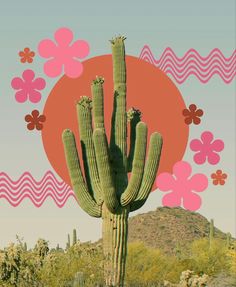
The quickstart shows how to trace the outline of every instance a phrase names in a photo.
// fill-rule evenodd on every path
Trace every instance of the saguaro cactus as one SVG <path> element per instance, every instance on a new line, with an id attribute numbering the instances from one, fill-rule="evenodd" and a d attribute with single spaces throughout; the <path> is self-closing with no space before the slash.
<path id="1" fill-rule="evenodd" d="M 75 245 L 77 241 L 77 234 L 76 229 L 73 229 L 73 245 Z"/>
<path id="2" fill-rule="evenodd" d="M 68 237 L 66 246 L 68 250 L 71 246 L 70 241 L 70 235 L 68 233 L 68 236 L 66 237 Z"/>
<path id="3" fill-rule="evenodd" d="M 226 245 L 227 249 L 229 249 L 231 245 L 231 240 L 232 238 L 231 233 L 228 232 L 226 235 Z"/>
<path id="4" fill-rule="evenodd" d="M 91 85 L 93 104 L 92 109 L 92 100 L 85 96 L 76 104 L 85 176 L 85 181 L 81 171 L 74 135 L 69 129 L 65 130 L 62 135 L 67 164 L 73 188 L 81 208 L 93 217 L 102 217 L 103 223 L 103 230 L 104 276 L 105 286 L 123 286 L 124 280 L 127 248 L 128 217 L 130 212 L 137 210 L 144 204 L 152 188 L 158 168 L 162 145 L 162 136 L 156 132 L 151 135 L 149 150 L 145 164 L 146 155 L 147 127 L 145 123 L 140 121 L 141 116 L 139 110 L 131 109 L 127 116 L 126 107 L 126 70 L 124 37 L 118 37 L 111 40 L 113 64 L 114 98 L 113 113 L 111 121 L 111 133 L 109 146 L 105 131 L 104 121 L 103 88 L 104 79 L 98 76 Z M 130 128 L 131 132 L 130 139 L 131 144 L 129 156 L 127 153 L 127 117 L 130 117 Z M 128 173 L 131 169 L 132 173 L 128 183 Z M 92 124 L 92 112 L 93 114 L 93 127 Z"/>

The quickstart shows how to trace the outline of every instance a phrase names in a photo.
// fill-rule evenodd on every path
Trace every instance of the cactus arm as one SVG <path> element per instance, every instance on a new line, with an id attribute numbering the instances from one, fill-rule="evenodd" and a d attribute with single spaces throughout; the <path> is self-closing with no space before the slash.
<path id="1" fill-rule="evenodd" d="M 71 180 L 72 186 L 79 204 L 83 210 L 93 217 L 101 217 L 101 206 L 98 205 L 89 193 L 84 181 L 80 166 L 79 159 L 76 146 L 74 135 L 71 131 L 67 129 L 63 132 L 62 137 L 67 166 Z"/>
<path id="2" fill-rule="evenodd" d="M 87 184 L 88 189 L 90 193 L 94 198 L 99 205 L 102 204 L 103 198 L 102 200 L 102 195 L 98 171 L 97 166 L 94 146 L 93 141 L 92 119 L 91 110 L 91 99 L 85 96 L 83 96 L 76 106 L 77 112 L 78 121 L 80 133 L 80 140 L 82 149 L 82 153 L 84 166 L 85 176 Z"/>
<path id="3" fill-rule="evenodd" d="M 96 156 L 98 167 L 100 180 L 103 192 L 104 201 L 108 210 L 112 213 L 115 213 L 119 206 L 119 203 L 116 194 L 115 188 L 113 183 L 112 172 L 110 165 L 108 151 L 108 145 L 106 137 L 105 131 L 101 129 L 95 129 L 93 134 L 93 138 L 95 147 Z"/>
<path id="4" fill-rule="evenodd" d="M 141 118 L 141 112 L 138 110 L 134 108 L 131 108 L 127 113 L 127 119 L 130 123 L 130 144 L 129 153 L 127 161 L 127 171 L 130 172 L 131 172 L 134 155 L 135 146 L 136 136 L 136 127 L 139 122 L 140 122 Z"/>
<path id="5" fill-rule="evenodd" d="M 114 92 L 114 99 L 112 119 L 111 129 L 110 148 L 111 155 L 112 159 L 112 164 L 113 170 L 115 174 L 115 184 L 118 196 L 123 192 L 127 185 L 128 180 L 127 175 L 127 126 L 126 103 L 126 69 L 125 56 L 124 37 L 118 37 L 111 41 L 112 45 L 113 70 Z"/>
<path id="6" fill-rule="evenodd" d="M 130 172 L 131 172 L 132 168 L 132 166 L 134 155 L 135 146 L 136 136 L 136 124 L 134 123 L 130 123 L 130 146 L 128 158 L 127 163 L 127 171 Z"/>
<path id="7" fill-rule="evenodd" d="M 103 93 L 103 87 L 104 79 L 100 77 L 96 77 L 96 78 L 92 83 L 91 89 L 92 93 L 93 105 L 93 112 L 94 126 L 95 130 L 97 128 L 104 129 L 104 112 Z"/>
<path id="8" fill-rule="evenodd" d="M 136 131 L 137 137 L 135 146 L 134 157 L 132 172 L 132 174 L 127 187 L 123 194 L 121 196 L 120 201 L 122 206 L 125 206 L 132 202 L 136 197 L 140 187 L 142 181 L 145 162 L 146 151 L 147 137 L 147 127 L 145 123 L 141 122 L 139 122 L 136 127 Z"/>
<path id="9" fill-rule="evenodd" d="M 138 209 L 143 206 L 143 205 L 146 201 L 150 193 L 155 180 L 159 164 L 162 146 L 162 139 L 161 135 L 156 132 L 151 135 L 150 141 L 150 145 L 146 164 L 145 165 L 144 173 L 141 186 L 137 196 L 133 203 L 131 203 L 130 207 L 130 211 L 134 211 Z"/>
<path id="10" fill-rule="evenodd" d="M 115 98 L 114 96 L 115 109 L 113 112 L 114 125 L 112 125 L 112 131 L 111 136 L 114 137 L 112 144 L 117 146 L 125 157 L 127 153 L 127 127 L 126 104 L 126 69 L 125 56 L 124 37 L 118 37 L 111 41 L 112 45 L 113 69 L 113 75 Z"/>

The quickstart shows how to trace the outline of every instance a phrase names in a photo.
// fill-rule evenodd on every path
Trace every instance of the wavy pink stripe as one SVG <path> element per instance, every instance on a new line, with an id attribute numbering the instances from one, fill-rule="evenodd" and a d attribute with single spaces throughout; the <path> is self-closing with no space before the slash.
<path id="1" fill-rule="evenodd" d="M 69 197 L 74 197 L 76 201 L 76 199 L 74 194 L 67 194 L 67 195 L 62 202 L 58 201 L 53 194 L 45 194 L 44 198 L 39 202 L 40 201 L 35 201 L 33 197 L 30 195 L 32 195 L 31 193 L 22 197 L 17 201 L 13 201 L 5 194 L 0 194 L 0 199 L 3 198 L 7 200 L 13 207 L 17 207 L 25 198 L 29 198 L 33 204 L 37 207 L 41 207 L 45 201 L 48 197 L 51 197 L 55 203 L 59 208 L 62 208 L 66 203 Z"/>
<path id="2" fill-rule="evenodd" d="M 182 77 L 182 75 L 184 75 L 190 71 L 188 70 L 194 71 L 199 74 L 202 78 L 207 77 L 212 71 L 217 72 L 221 75 L 223 75 L 226 79 L 232 76 L 235 72 L 235 70 L 232 70 L 228 73 L 227 74 L 222 71 L 219 67 L 214 67 L 213 65 L 210 69 L 206 70 L 202 70 L 198 69 L 195 65 L 191 65 L 185 69 L 179 69 L 175 67 L 170 64 L 166 64 L 165 69 L 162 70 L 165 72 L 170 71 L 170 70 L 174 72 L 178 77 Z"/>
<path id="3" fill-rule="evenodd" d="M 152 57 L 155 63 L 158 64 L 162 61 L 165 60 L 166 55 L 170 55 L 173 60 L 178 62 L 180 64 L 181 62 L 185 62 L 187 60 L 191 57 L 193 57 L 204 65 L 204 63 L 209 61 L 211 59 L 217 57 L 221 58 L 223 63 L 227 65 L 227 62 L 235 61 L 236 51 L 236 50 L 234 50 L 231 56 L 227 58 L 225 57 L 221 51 L 217 48 L 213 49 L 206 57 L 201 56 L 195 49 L 190 49 L 185 53 L 183 57 L 178 57 L 175 53 L 171 48 L 167 47 L 162 54 L 159 60 L 155 58 L 149 46 L 145 45 L 142 50 L 140 54 L 140 58 L 142 58 L 144 54 L 148 53 L 147 54 Z"/>
<path id="4" fill-rule="evenodd" d="M 68 186 L 65 182 L 62 186 L 55 184 L 54 183 L 50 178 L 46 183 L 46 181 L 41 185 L 37 186 L 29 181 L 27 180 L 21 182 L 21 184 L 15 186 L 3 179 L 2 181 L 0 178 L 0 188 L 2 187 L 7 188 L 13 192 L 18 192 L 23 188 L 26 186 L 30 187 L 32 189 L 36 192 L 39 191 L 39 192 L 49 186 L 50 186 L 60 192 L 67 188 Z"/>
<path id="5" fill-rule="evenodd" d="M 36 181 L 32 176 L 30 173 L 26 172 L 17 180 L 15 181 L 11 179 L 8 175 L 4 173 L 0 173 L 0 182 L 3 181 L 7 182 L 13 189 L 19 188 L 19 186 L 23 184 L 25 182 L 30 182 L 35 188 L 43 186 L 46 183 L 50 181 L 53 182 L 54 185 L 60 187 L 61 189 L 64 185 L 65 187 L 65 182 L 61 181 L 58 181 L 55 176 L 51 173 L 46 173 L 40 181 Z"/>
<path id="6" fill-rule="evenodd" d="M 2 172 L 0 174 L 0 198 L 4 198 L 13 206 L 17 206 L 21 203 L 24 198 L 29 198 L 35 206 L 39 207 L 45 202 L 46 198 L 51 197 L 54 201 L 58 207 L 63 207 L 70 196 L 72 196 L 75 198 L 74 192 L 69 185 L 62 181 L 58 181 L 55 176 L 51 171 L 47 171 L 40 181 L 34 179 L 32 175 L 28 172 L 23 173 L 18 180 L 12 180 L 6 173 Z"/>
<path id="7" fill-rule="evenodd" d="M 225 57 L 221 51 L 217 48 L 213 49 L 206 57 L 202 57 L 195 49 L 191 49 L 186 52 L 183 57 L 178 58 L 171 48 L 166 48 L 162 54 L 159 60 L 155 59 L 149 47 L 145 45 L 140 54 L 140 58 L 153 64 L 157 66 L 167 74 L 171 74 L 178 83 L 182 83 L 191 75 L 195 76 L 203 83 L 207 83 L 211 78 L 215 74 L 219 75 L 222 80 L 226 83 L 230 83 L 236 75 L 235 71 L 236 69 L 236 50 L 233 51 L 232 55 L 228 58 Z"/>
<path id="8" fill-rule="evenodd" d="M 232 61 L 226 64 L 220 59 L 216 57 L 215 57 L 204 63 L 201 62 L 196 60 L 194 57 L 190 57 L 185 61 L 182 63 L 179 62 L 172 58 L 171 55 L 166 56 L 164 60 L 157 63 L 154 60 L 150 55 L 143 55 L 145 56 L 141 57 L 140 58 L 153 64 L 157 66 L 161 69 L 167 62 L 169 62 L 178 67 L 184 67 L 188 66 L 191 61 L 203 69 L 206 68 L 208 68 L 208 66 L 215 65 L 217 62 L 222 69 L 227 70 L 234 69 L 235 67 L 235 59 L 232 59 Z"/>
<path id="9" fill-rule="evenodd" d="M 58 195 L 54 190 L 48 189 L 47 189 L 39 195 L 35 195 L 35 193 L 30 189 L 27 188 L 23 190 L 22 191 L 20 194 L 16 195 L 12 195 L 10 191 L 2 190 L 0 190 L 0 195 L 3 194 L 9 197 L 9 198 L 12 202 L 20 200 L 18 199 L 20 198 L 29 195 L 36 201 L 41 201 L 45 194 L 50 194 L 54 196 L 57 200 L 59 202 L 63 201 L 65 197 L 69 194 L 73 194 L 75 193 L 71 190 L 68 191 L 62 195 L 58 196 Z"/>
<path id="10" fill-rule="evenodd" d="M 206 83 L 211 79 L 213 75 L 218 74 L 221 79 L 227 84 L 231 83 L 232 81 L 235 76 L 235 74 L 230 78 L 224 79 L 226 78 L 222 78 L 222 75 L 216 71 L 209 75 L 208 77 L 202 78 L 194 71 L 190 71 L 184 75 L 185 76 L 181 78 L 176 75 L 170 70 L 171 71 L 166 71 L 166 73 L 171 74 L 177 83 L 181 84 L 185 82 L 190 75 L 193 75 L 197 77 L 199 81 L 200 81 L 205 84 Z"/>
<path id="11" fill-rule="evenodd" d="M 155 60 L 154 56 L 150 53 L 149 52 L 147 53 L 143 53 L 140 57 L 141 59 L 145 59 L 150 61 L 155 65 L 162 66 L 165 62 L 169 60 L 170 61 L 174 64 L 178 65 L 179 66 L 183 66 L 187 65 L 190 60 L 192 60 L 199 64 L 203 67 L 205 67 L 211 64 L 214 60 L 218 60 L 222 66 L 224 66 L 226 68 L 230 67 L 235 64 L 236 53 L 233 53 L 233 54 L 229 61 L 225 61 L 220 57 L 217 55 L 213 55 L 209 58 L 206 58 L 205 61 L 203 61 L 199 60 L 195 54 L 189 54 L 185 59 L 181 61 L 177 58 L 173 57 L 173 54 L 169 53 L 165 54 L 164 57 L 160 58 L 160 60 Z"/>
<path id="12" fill-rule="evenodd" d="M 182 71 L 189 68 L 189 66 L 192 66 L 198 69 L 202 72 L 207 71 L 212 68 L 215 67 L 216 67 L 224 73 L 226 73 L 224 74 L 230 73 L 235 70 L 235 65 L 232 61 L 232 65 L 231 66 L 226 68 L 223 65 L 222 67 L 221 63 L 216 59 L 212 61 L 212 63 L 206 66 L 205 65 L 203 69 L 201 66 L 201 65 L 193 60 L 189 60 L 187 64 L 185 65 L 180 65 L 182 66 L 173 63 L 170 59 L 170 61 L 167 61 L 158 67 L 162 70 L 164 70 L 166 65 L 171 65 L 177 69 L 182 70 Z"/>
<path id="13" fill-rule="evenodd" d="M 26 190 L 31 190 L 35 197 L 40 197 L 42 193 L 49 190 L 54 192 L 59 197 L 65 196 L 64 195 L 64 194 L 69 192 L 72 191 L 70 187 L 68 185 L 65 189 L 58 191 L 56 188 L 49 185 L 44 187 L 43 189 L 39 190 L 34 190 L 31 186 L 26 183 L 19 190 L 15 191 L 13 191 L 10 189 L 5 185 L 1 185 L 0 188 L 0 193 L 3 192 L 7 192 L 13 196 L 17 197 L 20 194 Z"/>

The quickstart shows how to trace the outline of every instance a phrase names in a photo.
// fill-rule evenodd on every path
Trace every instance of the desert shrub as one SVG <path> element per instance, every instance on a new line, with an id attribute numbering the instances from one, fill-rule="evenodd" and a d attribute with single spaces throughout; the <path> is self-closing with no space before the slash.
<path id="1" fill-rule="evenodd" d="M 142 242 L 137 242 L 129 244 L 128 249 L 128 253 L 126 269 L 126 282 L 127 286 L 156 286 L 155 284 L 163 282 L 166 275 L 171 270 L 173 266 L 167 262 L 171 259 L 166 256 L 159 250 L 146 247 Z"/>
<path id="2" fill-rule="evenodd" d="M 66 250 L 53 248 L 49 251 L 47 240 L 39 240 L 36 245 L 32 250 L 27 250 L 22 242 L 12 243 L 3 250 L 0 250 L 0 287 L 56 287 L 60 286 L 65 287 L 77 287 L 79 280 L 78 274 L 83 277 L 86 287 L 103 286 L 103 262 L 102 247 L 101 243 L 93 244 L 89 242 L 83 243 L 77 242 L 72 246 Z M 196 275 L 207 274 L 217 282 L 219 276 L 220 278 L 233 277 L 236 272 L 236 248 L 232 243 L 230 248 L 226 245 L 225 240 L 213 239 L 209 245 L 209 238 L 194 240 L 189 246 L 177 246 L 178 251 L 173 254 L 165 254 L 160 250 L 148 247 L 140 242 L 130 243 L 128 246 L 128 252 L 126 268 L 126 287 L 152 287 L 163 286 L 164 279 L 174 284 L 178 283 L 182 272 L 185 270 L 190 270 L 194 271 Z"/>
<path id="3" fill-rule="evenodd" d="M 209 241 L 206 237 L 206 239 L 202 239 L 196 240 L 192 243 L 191 248 L 191 253 L 190 258 L 192 259 L 190 268 L 189 269 L 193 270 L 198 273 L 205 273 L 209 275 L 214 275 L 221 272 L 228 272 L 229 268 L 229 261 L 226 255 L 227 253 L 227 249 L 224 241 L 219 239 L 214 239 L 209 245 Z"/>

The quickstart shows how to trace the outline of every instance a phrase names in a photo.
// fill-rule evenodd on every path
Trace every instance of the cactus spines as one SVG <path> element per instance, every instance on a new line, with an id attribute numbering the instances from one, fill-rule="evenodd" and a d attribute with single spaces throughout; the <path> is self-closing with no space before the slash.
<path id="1" fill-rule="evenodd" d="M 104 278 L 105 286 L 124 286 L 125 266 L 127 250 L 128 217 L 130 212 L 140 208 L 145 202 L 150 192 L 155 179 L 160 159 L 162 144 L 162 137 L 157 133 L 151 134 L 148 154 L 146 162 L 147 128 L 146 124 L 141 121 L 141 112 L 135 109 L 126 112 L 126 69 L 124 41 L 125 37 L 120 36 L 111 40 L 113 65 L 114 96 L 113 111 L 111 122 L 111 129 L 110 142 L 108 143 L 104 125 L 103 85 L 105 80 L 101 77 L 97 77 L 91 84 L 92 101 L 87 97 L 83 96 L 76 106 L 77 111 L 85 179 L 82 174 L 75 141 L 74 135 L 70 130 L 65 130 L 62 136 L 67 164 L 73 188 L 81 208 L 90 215 L 96 217 L 102 217 L 103 223 L 102 231 L 103 239 L 104 269 Z M 129 156 L 127 156 L 127 117 L 129 117 L 131 142 Z M 132 173 L 128 183 L 128 173 L 131 169 Z"/>

